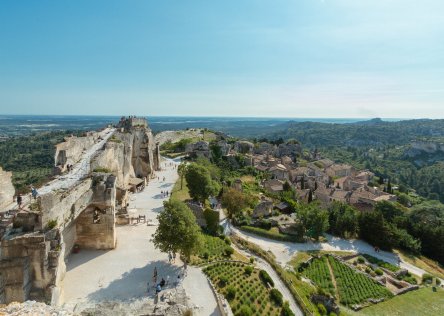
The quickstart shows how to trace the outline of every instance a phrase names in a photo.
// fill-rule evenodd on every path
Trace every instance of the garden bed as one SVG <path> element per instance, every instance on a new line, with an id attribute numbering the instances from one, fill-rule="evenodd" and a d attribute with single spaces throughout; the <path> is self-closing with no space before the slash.
<path id="1" fill-rule="evenodd" d="M 278 298 L 283 296 L 276 293 L 277 290 L 272 291 L 259 275 L 258 269 L 249 269 L 247 264 L 228 262 L 219 262 L 208 266 L 202 270 L 215 286 L 218 292 L 225 296 L 229 303 L 234 315 L 239 315 L 243 311 L 250 310 L 246 315 L 281 315 L 283 308 L 283 302 Z"/>
<path id="2" fill-rule="evenodd" d="M 338 288 L 338 292 L 340 299 L 340 303 L 347 306 L 351 306 L 365 303 L 370 299 L 377 300 L 391 298 L 393 295 L 388 289 L 376 282 L 376 281 L 365 275 L 356 271 L 350 267 L 329 255 L 328 259 L 333 271 L 334 276 Z"/>

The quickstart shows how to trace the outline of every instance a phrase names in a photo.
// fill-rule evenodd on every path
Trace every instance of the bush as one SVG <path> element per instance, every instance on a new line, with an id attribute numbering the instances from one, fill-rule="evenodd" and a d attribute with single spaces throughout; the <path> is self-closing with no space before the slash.
<path id="1" fill-rule="evenodd" d="M 226 240 L 224 240 L 227 245 L 230 246 L 231 244 L 231 243 L 230 239 L 226 238 L 224 239 Z"/>
<path id="2" fill-rule="evenodd" d="M 209 254 L 206 250 L 206 252 L 204 252 L 203 257 L 204 259 L 208 259 L 209 258 Z"/>
<path id="3" fill-rule="evenodd" d="M 57 220 L 49 220 L 46 226 L 47 230 L 50 230 L 56 227 L 57 225 Z"/>
<path id="4" fill-rule="evenodd" d="M 240 227 L 241 230 L 255 234 L 259 236 L 276 240 L 281 241 L 290 241 L 294 242 L 301 241 L 297 237 L 289 235 L 286 235 L 279 233 L 271 231 L 256 227 L 248 226 L 245 225 Z"/>
<path id="5" fill-rule="evenodd" d="M 251 275 L 253 271 L 253 267 L 251 266 L 246 266 L 244 269 L 245 275 L 246 273 L 249 277 Z"/>
<path id="6" fill-rule="evenodd" d="M 422 278 L 422 282 L 427 284 L 431 284 L 433 280 L 433 276 L 429 274 L 425 273 L 426 274 L 423 274 Z"/>
<path id="7" fill-rule="evenodd" d="M 267 272 L 268 271 L 262 270 L 260 270 L 259 275 L 262 281 L 266 284 L 268 283 L 272 287 L 274 287 L 274 283 L 272 279 Z"/>
<path id="8" fill-rule="evenodd" d="M 253 313 L 251 308 L 247 305 L 242 305 L 239 310 L 238 315 L 241 316 L 251 316 Z"/>
<path id="9" fill-rule="evenodd" d="M 323 315 L 327 315 L 327 310 L 324 305 L 324 304 L 319 303 L 316 307 L 318 308 L 319 314 Z"/>
<path id="10" fill-rule="evenodd" d="M 286 300 L 286 303 L 285 301 L 282 309 L 281 316 L 295 316 L 293 312 L 291 310 L 289 306 L 289 304 Z"/>
<path id="11" fill-rule="evenodd" d="M 274 288 L 270 291 L 270 299 L 275 302 L 276 305 L 281 306 L 283 305 L 283 297 L 282 293 L 278 290 Z"/>
<path id="12" fill-rule="evenodd" d="M 375 275 L 382 276 L 383 275 L 383 271 L 382 270 L 378 268 L 378 270 L 377 268 L 374 272 L 377 274 Z"/>
<path id="13" fill-rule="evenodd" d="M 234 249 L 231 247 L 227 247 L 224 252 L 225 256 L 229 257 L 234 253 Z"/>
<path id="14" fill-rule="evenodd" d="M 441 280 L 438 278 L 436 278 L 435 281 L 437 286 L 441 285 Z M 415 280 L 416 282 L 416 279 Z"/>
<path id="15" fill-rule="evenodd" d="M 227 292 L 226 296 L 227 300 L 233 300 L 235 298 L 236 294 L 236 288 L 233 286 L 231 285 L 227 288 Z"/>
<path id="16" fill-rule="evenodd" d="M 221 277 L 220 275 L 219 282 L 220 287 L 225 287 L 228 283 L 228 277 L 226 275 L 222 275 Z"/>
<path id="17" fill-rule="evenodd" d="M 249 261 L 250 261 L 251 264 L 253 264 L 255 260 L 254 257 L 250 257 Z"/>
<path id="18" fill-rule="evenodd" d="M 360 256 L 357 258 L 358 263 L 363 264 L 365 261 L 364 257 Z"/>
<path id="19" fill-rule="evenodd" d="M 318 312 L 319 310 L 320 315 L 327 315 L 327 310 L 325 306 L 323 304 L 319 303 L 318 305 L 317 303 Z"/>

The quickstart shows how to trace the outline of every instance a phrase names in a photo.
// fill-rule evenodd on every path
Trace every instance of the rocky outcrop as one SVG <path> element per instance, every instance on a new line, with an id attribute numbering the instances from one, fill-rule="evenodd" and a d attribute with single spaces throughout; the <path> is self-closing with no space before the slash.
<path id="1" fill-rule="evenodd" d="M 12 173 L 10 172 L 4 171 L 0 166 L 0 209 L 2 209 L 6 207 L 13 202 L 13 198 L 15 193 L 15 191 L 14 187 L 12 183 Z"/>
<path id="2" fill-rule="evenodd" d="M 65 138 L 65 141 L 61 143 L 56 145 L 55 164 L 54 173 L 59 174 L 65 171 L 67 165 L 72 165 L 79 161 L 84 151 L 93 146 L 95 142 L 99 139 L 100 135 L 96 132 L 89 132 L 83 137 L 79 137 L 73 136 Z"/>
<path id="3" fill-rule="evenodd" d="M 254 148 L 254 144 L 250 142 L 246 141 L 238 141 L 236 142 L 235 142 L 233 147 L 236 152 L 243 154 L 250 154 L 252 153 Z"/>
<path id="4" fill-rule="evenodd" d="M 444 143 L 440 142 L 428 141 L 413 141 L 410 148 L 405 153 L 407 157 L 414 157 L 418 156 L 422 154 L 427 154 L 432 155 L 430 154 L 444 153 Z"/>
<path id="5" fill-rule="evenodd" d="M 66 270 L 64 259 L 73 248 L 112 249 L 116 246 L 116 237 L 115 220 L 117 191 L 122 196 L 127 196 L 128 183 L 135 177 L 148 178 L 159 166 L 160 159 L 158 149 L 146 120 L 134 118 L 124 119 L 119 123 L 119 131 L 108 129 L 98 133 L 89 133 L 84 137 L 70 137 L 56 147 L 55 165 L 59 173 L 64 173 L 68 164 L 74 165 L 67 175 L 64 174 L 40 189 L 40 195 L 32 204 L 31 211 L 18 213 L 14 220 L 14 227 L 9 227 L 1 240 L 0 259 L 0 304 L 31 299 L 49 301 L 53 304 L 58 304 L 62 293 L 61 284 Z M 0 169 L 1 174 L 0 181 L 1 203 L 12 202 L 13 188 L 10 182 L 11 177 L 10 173 L 5 173 Z"/>

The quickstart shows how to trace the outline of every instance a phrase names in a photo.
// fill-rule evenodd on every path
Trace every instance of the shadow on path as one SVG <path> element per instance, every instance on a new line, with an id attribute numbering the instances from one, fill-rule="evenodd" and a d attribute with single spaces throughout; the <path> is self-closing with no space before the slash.
<path id="1" fill-rule="evenodd" d="M 111 300 L 122 301 L 149 296 L 154 297 L 155 292 L 153 279 L 154 268 L 157 267 L 158 274 L 157 281 L 158 284 L 163 277 L 166 281 L 169 279 L 168 285 L 163 288 L 165 289 L 174 287 L 179 275 L 182 271 L 182 267 L 169 264 L 164 261 L 154 261 L 141 268 L 135 268 L 123 274 L 120 278 L 113 281 L 106 287 L 100 289 L 88 295 L 87 300 L 98 302 L 105 300 Z M 149 282 L 149 292 L 147 292 L 148 286 Z"/>
<path id="2" fill-rule="evenodd" d="M 72 253 L 65 259 L 66 261 L 66 270 L 67 272 L 76 268 L 88 262 L 89 261 L 107 253 L 107 252 L 112 250 L 90 250 L 86 249 L 82 250 L 82 248 L 79 253 L 76 254 Z"/>

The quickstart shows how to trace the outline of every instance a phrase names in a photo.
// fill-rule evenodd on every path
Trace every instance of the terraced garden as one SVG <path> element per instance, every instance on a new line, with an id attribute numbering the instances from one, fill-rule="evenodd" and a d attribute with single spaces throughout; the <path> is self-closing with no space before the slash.
<path id="1" fill-rule="evenodd" d="M 361 273 L 356 272 L 353 269 L 342 263 L 333 257 L 329 256 L 328 260 L 332 268 L 338 289 L 341 304 L 348 306 L 364 303 L 371 298 L 376 299 L 385 298 L 389 298 L 394 295 L 383 286 L 379 284 L 374 280 Z"/>
<path id="2" fill-rule="evenodd" d="M 218 292 L 224 295 L 227 299 L 234 314 L 235 315 L 289 315 L 286 304 L 282 302 L 282 294 L 278 291 L 274 289 L 269 289 L 257 269 L 246 268 L 251 266 L 242 263 L 234 262 L 220 262 L 208 266 L 202 270 L 210 279 L 215 286 Z"/>
<path id="3" fill-rule="evenodd" d="M 235 259 L 239 259 L 234 253 L 233 249 L 230 245 L 231 241 L 223 236 L 223 238 L 216 237 L 206 234 L 202 234 L 203 241 L 203 245 L 199 252 L 197 256 L 192 257 L 191 264 L 195 265 L 199 265 L 215 261 L 231 259 L 231 255 L 235 255 Z"/>
<path id="4" fill-rule="evenodd" d="M 339 298 L 339 302 L 346 306 L 351 306 L 365 303 L 370 299 L 386 299 L 394 296 L 387 288 L 381 285 L 374 280 L 362 273 L 357 272 L 352 268 L 341 262 L 332 256 L 328 255 L 313 259 L 309 265 L 301 269 L 302 274 L 314 282 L 319 288 L 337 298 Z M 331 268 L 333 275 L 330 274 L 329 265 Z M 334 283 L 336 283 L 337 291 L 335 288 Z"/>
<path id="5" fill-rule="evenodd" d="M 326 256 L 322 256 L 321 258 L 315 258 L 307 268 L 303 272 L 304 275 L 315 283 L 319 287 L 333 296 L 335 296 L 335 290 L 330 273 Z"/>

